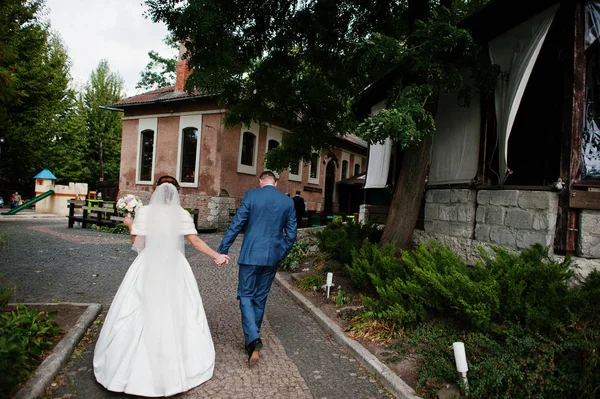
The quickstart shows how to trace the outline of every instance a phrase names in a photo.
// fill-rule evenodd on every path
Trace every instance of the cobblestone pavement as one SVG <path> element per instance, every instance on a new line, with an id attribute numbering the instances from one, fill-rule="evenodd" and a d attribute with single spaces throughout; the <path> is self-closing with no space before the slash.
<path id="1" fill-rule="evenodd" d="M 278 286 L 274 284 L 268 303 L 262 334 L 265 345 L 259 364 L 251 370 L 247 366 L 236 296 L 237 278 L 236 260 L 241 244 L 241 236 L 231 249 L 232 263 L 219 269 L 209 259 L 186 244 L 186 254 L 199 285 L 216 350 L 216 365 L 214 377 L 204 384 L 176 397 L 181 398 L 327 398 L 382 398 L 391 397 L 365 370 L 346 348 L 329 338 L 308 313 L 303 310 Z M 0 272 L 17 283 L 17 302 L 101 302 L 104 307 L 104 316 L 129 265 L 135 257 L 128 236 L 111 234 L 79 229 L 68 229 L 65 222 L 30 220 L 26 221 L 7 221 L 0 223 L 0 236 L 5 246 L 0 252 Z M 95 382 L 91 367 L 94 342 L 101 325 L 97 324 L 90 329 L 86 343 L 80 345 L 76 353 L 55 380 L 54 386 L 48 392 L 47 398 L 127 398 L 131 395 L 111 393 Z M 211 247 L 216 248 L 221 238 L 220 234 L 200 235 Z"/>

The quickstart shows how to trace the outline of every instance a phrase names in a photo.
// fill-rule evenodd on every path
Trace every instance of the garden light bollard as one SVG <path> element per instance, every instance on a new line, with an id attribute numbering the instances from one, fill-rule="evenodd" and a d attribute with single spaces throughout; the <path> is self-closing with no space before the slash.
<path id="1" fill-rule="evenodd" d="M 454 342 L 453 347 L 456 365 L 457 370 L 462 379 L 462 383 L 464 391 L 463 393 L 468 397 L 468 390 L 469 392 L 467 376 L 468 366 L 466 358 L 465 348 L 463 342 Z"/>
<path id="2" fill-rule="evenodd" d="M 333 273 L 329 272 L 327 274 L 326 286 L 327 288 L 327 298 L 329 298 L 330 294 L 330 289 L 333 284 Z"/>

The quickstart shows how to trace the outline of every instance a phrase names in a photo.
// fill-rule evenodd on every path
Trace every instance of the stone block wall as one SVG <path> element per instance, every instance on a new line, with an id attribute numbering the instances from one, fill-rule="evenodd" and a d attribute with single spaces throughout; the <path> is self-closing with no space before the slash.
<path id="1" fill-rule="evenodd" d="M 235 202 L 235 198 L 229 197 L 211 197 L 208 203 L 208 214 L 205 220 L 208 225 L 212 228 L 217 228 L 217 230 L 222 231 L 226 230 L 232 220 L 236 210 Z M 201 219 L 199 223 L 200 225 L 203 221 Z"/>
<path id="2" fill-rule="evenodd" d="M 426 192 L 425 217 L 425 232 L 429 233 L 449 236 L 453 237 L 472 238 L 475 226 L 476 206 L 476 190 L 472 189 L 431 189 Z"/>
<path id="3" fill-rule="evenodd" d="M 582 210 L 580 214 L 579 233 L 579 243 L 578 247 L 580 256 L 587 258 L 600 258 L 600 211 L 586 210 Z"/>
<path id="4" fill-rule="evenodd" d="M 477 202 L 476 223 L 474 235 L 477 241 L 486 242 L 511 249 L 520 250 L 527 248 L 534 244 L 552 245 L 554 240 L 558 202 L 558 193 L 547 191 L 499 190 L 482 190 L 477 193 Z"/>

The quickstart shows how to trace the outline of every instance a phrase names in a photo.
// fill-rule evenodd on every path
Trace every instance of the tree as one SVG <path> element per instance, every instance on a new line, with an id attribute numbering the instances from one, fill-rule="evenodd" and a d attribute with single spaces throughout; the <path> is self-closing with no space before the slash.
<path id="1" fill-rule="evenodd" d="M 124 80 L 116 73 L 111 72 L 107 60 L 101 60 L 97 68 L 92 72 L 89 80 L 79 98 L 79 107 L 85 121 L 87 142 L 86 155 L 88 159 L 96 162 L 87 163 L 94 179 L 91 183 L 104 180 L 104 178 L 118 178 L 120 165 L 120 151 L 122 127 L 121 117 L 119 113 L 102 108 L 114 104 L 124 97 Z"/>
<path id="2" fill-rule="evenodd" d="M 267 167 L 284 169 L 300 158 L 307 161 L 314 149 L 325 149 L 333 145 L 340 132 L 356 131 L 371 143 L 382 142 L 389 136 L 405 150 L 383 239 L 407 247 L 410 243 L 425 185 L 437 97 L 441 91 L 460 90 L 466 94 L 459 69 L 477 64 L 477 49 L 467 31 L 456 27 L 456 22 L 482 1 L 456 0 L 363 1 L 359 0 L 314 1 L 256 0 L 207 0 L 201 1 L 145 0 L 153 20 L 165 22 L 176 39 L 185 41 L 189 65 L 193 70 L 186 89 L 218 94 L 228 109 L 227 124 L 276 121 L 293 128 L 293 133 L 285 137 L 281 146 L 267 154 Z M 360 124 L 353 112 L 351 99 L 368 85 L 391 71 L 394 77 L 384 112 Z"/>
<path id="3" fill-rule="evenodd" d="M 155 51 L 151 50 L 148 54 L 150 61 L 141 73 L 140 81 L 137 83 L 136 88 L 142 88 L 148 90 L 156 89 L 174 85 L 176 76 L 177 57 L 166 58 L 161 56 Z M 178 49 L 178 46 L 171 34 L 164 39 L 164 43 L 174 49 Z"/>
<path id="4" fill-rule="evenodd" d="M 8 0 L 0 4 L 0 135 L 3 140 L 0 158 L 0 183 L 31 192 L 33 175 L 46 167 L 50 167 L 52 149 L 56 142 L 56 115 L 63 114 L 67 106 L 70 63 L 65 49 L 59 38 L 50 33 L 47 26 L 39 20 L 39 14 L 43 7 L 43 1 L 30 1 Z"/>

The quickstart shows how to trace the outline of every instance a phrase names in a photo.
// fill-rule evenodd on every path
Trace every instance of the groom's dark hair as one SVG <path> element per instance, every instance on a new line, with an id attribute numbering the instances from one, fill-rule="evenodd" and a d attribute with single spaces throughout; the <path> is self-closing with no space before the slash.
<path id="1" fill-rule="evenodd" d="M 169 183 L 173 185 L 179 190 L 180 186 L 178 182 L 174 177 L 167 175 L 163 175 L 156 181 L 155 188 L 159 186 L 164 183 Z"/>
<path id="2" fill-rule="evenodd" d="M 273 182 L 276 182 L 277 180 L 277 179 L 274 173 L 268 170 L 266 170 L 262 172 L 259 177 L 260 180 L 264 180 L 262 179 L 267 176 L 271 178 L 272 178 Z"/>

